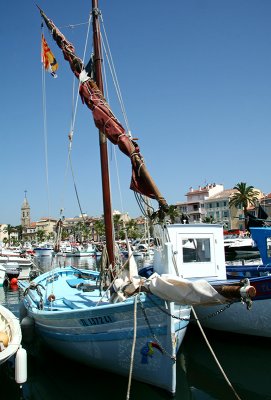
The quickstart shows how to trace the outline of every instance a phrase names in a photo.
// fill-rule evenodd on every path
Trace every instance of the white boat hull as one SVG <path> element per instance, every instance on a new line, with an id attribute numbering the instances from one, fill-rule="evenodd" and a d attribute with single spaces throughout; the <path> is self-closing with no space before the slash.
<path id="1" fill-rule="evenodd" d="M 16 353 L 20 346 L 22 338 L 21 329 L 19 321 L 13 313 L 6 308 L 0 304 L 0 332 L 4 332 L 8 335 L 9 341 L 8 346 L 0 352 L 0 365 L 4 363 Z"/>
<path id="2" fill-rule="evenodd" d="M 250 310 L 246 310 L 246 305 L 240 302 L 232 304 L 227 308 L 224 306 L 195 306 L 194 308 L 202 326 L 206 328 L 211 329 L 239 334 L 251 335 L 271 338 L 271 320 L 270 315 L 271 299 L 264 299 L 262 300 L 254 300 Z M 220 310 L 225 308 L 225 310 L 219 313 Z"/>
<path id="3" fill-rule="evenodd" d="M 48 256 L 52 256 L 53 254 L 53 249 L 41 248 L 35 248 L 34 250 L 35 256 L 40 257 Z"/>
<path id="4" fill-rule="evenodd" d="M 0 287 L 3 286 L 4 283 L 6 278 L 6 271 L 5 267 L 0 264 Z"/>
<path id="5" fill-rule="evenodd" d="M 37 307 L 41 298 L 35 290 L 29 290 L 24 299 L 24 305 L 28 316 L 33 318 L 36 332 L 50 347 L 67 357 L 93 367 L 104 369 L 125 376 L 129 376 L 131 366 L 133 342 L 135 345 L 132 378 L 161 388 L 173 394 L 176 389 L 176 355 L 184 337 L 189 320 L 191 307 L 184 305 L 176 305 L 151 295 L 153 303 L 145 293 L 140 293 L 136 309 L 134 305 L 135 297 L 130 298 L 125 301 L 117 303 L 111 303 L 105 298 L 100 306 L 96 306 L 96 302 L 100 297 L 99 290 L 85 292 L 75 289 L 72 296 L 68 293 L 71 289 L 66 281 L 69 277 L 69 270 L 73 274 L 77 271 L 69 267 L 56 269 L 57 279 L 46 289 L 45 297 L 53 287 L 56 298 L 51 305 L 43 296 L 44 306 L 42 310 Z M 36 278 L 33 282 L 46 286 L 46 277 L 53 276 L 51 271 Z M 88 296 L 90 300 L 88 306 L 85 302 Z M 63 293 L 65 286 L 68 291 Z M 28 285 L 22 281 L 21 285 Z"/>
<path id="6" fill-rule="evenodd" d="M 36 327 L 46 343 L 56 351 L 67 357 L 90 366 L 107 370 L 127 377 L 131 366 L 131 354 L 133 338 L 134 333 L 130 326 L 133 319 L 133 306 L 129 312 L 125 311 L 119 314 L 120 320 L 113 323 L 111 327 L 107 326 L 109 333 L 105 332 L 104 327 L 91 326 L 87 327 L 74 326 L 80 317 L 80 321 L 102 321 L 106 316 L 97 314 L 92 317 L 89 315 L 77 315 L 76 320 L 70 319 L 66 321 L 64 326 L 54 326 L 58 323 L 53 319 L 45 322 L 36 316 L 35 321 Z M 146 360 L 144 363 L 144 357 L 141 353 L 148 342 L 154 341 L 151 334 L 146 326 L 146 322 L 142 321 L 143 323 L 141 327 L 137 327 L 135 353 L 133 365 L 133 379 L 150 384 L 158 386 L 173 393 L 175 389 L 171 385 L 176 379 L 176 371 L 172 367 L 173 362 L 169 355 L 162 354 L 160 350 L 154 348 L 152 357 L 145 356 Z M 169 334 L 167 324 L 158 319 L 154 318 L 153 323 L 161 326 L 160 327 L 159 341 L 163 348 L 167 350 L 172 357 L 175 357 L 186 331 L 186 327 L 180 330 L 172 336 Z M 127 329 L 122 327 L 124 318 L 127 320 Z M 188 309 L 185 316 L 189 318 L 189 311 Z M 107 313 L 106 317 L 116 318 Z M 172 339 L 175 345 L 172 349 Z M 61 335 L 58 334 L 61 329 Z"/>

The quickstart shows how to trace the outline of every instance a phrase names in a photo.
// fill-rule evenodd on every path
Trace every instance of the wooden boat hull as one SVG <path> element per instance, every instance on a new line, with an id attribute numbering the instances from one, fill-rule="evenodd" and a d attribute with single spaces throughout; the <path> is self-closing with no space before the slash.
<path id="1" fill-rule="evenodd" d="M 132 378 L 161 388 L 173 394 L 175 393 L 176 383 L 176 355 L 184 337 L 190 314 L 190 307 L 177 305 L 166 302 L 154 296 L 153 301 L 144 293 L 140 293 L 136 308 L 134 302 L 137 297 L 133 297 L 119 303 L 109 303 L 105 297 L 100 306 L 95 306 L 100 297 L 98 288 L 91 292 L 83 292 L 75 288 L 71 289 L 67 283 L 63 286 L 64 281 L 75 279 L 75 269 L 69 267 L 53 270 L 59 277 L 47 286 L 47 293 L 49 293 L 53 285 L 56 298 L 50 305 L 44 298 L 44 308 L 39 310 L 40 296 L 35 290 L 30 290 L 24 299 L 24 305 L 28 316 L 33 318 L 36 332 L 53 349 L 67 357 L 85 364 L 113 372 L 128 377 L 132 365 Z M 51 271 L 34 279 L 34 283 L 39 283 L 46 288 L 46 278 L 53 276 Z M 58 292 L 58 284 L 63 289 L 67 285 L 67 291 L 63 293 Z M 133 343 L 135 344 L 133 363 L 131 354 Z M 44 294 L 40 285 L 40 291 Z"/>
<path id="2" fill-rule="evenodd" d="M 256 277 L 250 279 L 250 284 L 256 288 L 256 296 L 253 300 L 251 309 L 246 310 L 246 305 L 241 302 L 232 303 L 229 307 L 221 306 L 205 306 L 199 305 L 194 307 L 195 310 L 200 322 L 203 327 L 221 331 L 271 338 L 271 320 L 270 316 L 271 300 L 271 275 L 254 278 Z M 220 312 L 223 308 L 224 311 Z"/>
<path id="3" fill-rule="evenodd" d="M 9 341 L 8 346 L 0 352 L 0 365 L 6 362 L 10 358 L 15 355 L 20 346 L 22 338 L 21 328 L 20 326 L 19 319 L 10 311 L 4 306 L 0 305 L 0 332 L 4 332 L 8 335 Z"/>

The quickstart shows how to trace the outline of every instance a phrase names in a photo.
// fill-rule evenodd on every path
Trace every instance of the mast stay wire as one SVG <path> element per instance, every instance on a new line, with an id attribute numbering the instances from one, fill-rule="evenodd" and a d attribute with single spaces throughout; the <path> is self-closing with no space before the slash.
<path id="1" fill-rule="evenodd" d="M 104 32 L 105 40 L 105 44 L 102 37 L 101 38 L 103 47 L 105 52 L 112 77 L 116 90 L 117 95 L 120 103 L 120 105 L 125 122 L 125 123 L 127 130 L 126 134 L 131 138 L 131 134 L 129 126 L 128 119 L 123 100 L 121 92 L 120 87 L 115 68 L 112 55 L 110 48 L 109 43 L 104 24 L 102 16 L 101 17 L 101 22 Z"/>
<path id="2" fill-rule="evenodd" d="M 109 67 L 115 87 L 116 91 L 120 104 L 120 105 L 127 130 L 126 135 L 132 140 L 132 136 L 130 128 L 127 115 L 124 104 L 120 87 L 117 76 L 116 70 L 115 68 L 111 50 L 110 49 L 108 38 L 103 20 L 101 14 L 100 18 L 104 33 L 105 39 L 105 44 L 102 37 L 101 39 L 107 59 Z M 147 204 L 143 196 L 139 193 L 134 192 L 134 195 L 141 211 L 146 217 L 150 217 L 145 212 L 143 204 Z M 154 211 L 153 207 L 148 203 L 149 208 Z M 115 146 L 114 148 L 115 158 L 117 163 L 116 155 Z M 119 181 L 119 175 L 118 177 L 118 183 Z M 118 168 L 116 166 L 117 170 L 118 172 Z M 108 53 L 106 50 L 107 47 Z M 122 199 L 121 202 L 122 204 Z"/>
<path id="3" fill-rule="evenodd" d="M 116 92 L 119 103 L 124 120 L 126 128 L 126 135 L 131 138 L 131 134 L 127 114 L 125 108 L 123 99 L 118 79 L 113 59 L 112 52 L 111 52 L 107 34 L 106 32 L 105 25 L 103 19 L 101 14 L 100 19 L 103 30 L 105 40 L 101 34 L 102 49 L 106 57 L 107 62 Z M 123 199 L 121 187 L 120 182 L 118 162 L 116 151 L 116 147 L 113 145 L 114 162 L 115 160 L 118 188 L 122 212 L 124 215 Z M 104 76 L 105 78 L 106 96 L 108 104 L 110 104 L 109 99 L 108 88 L 106 76 L 105 66 L 103 63 Z"/>
<path id="4" fill-rule="evenodd" d="M 122 213 L 124 213 L 123 201 L 122 196 L 120 181 L 119 175 L 119 171 L 117 158 L 116 151 L 116 146 L 111 145 L 110 147 L 113 151 L 115 164 L 116 166 L 116 171 L 118 186 L 118 188 L 120 199 Z M 109 105 L 110 103 L 109 92 L 108 87 L 107 76 L 106 72 L 105 63 L 103 63 L 103 71 L 104 83 L 106 95 L 106 98 Z M 103 39 L 102 41 L 102 59 L 103 57 L 103 50 L 107 56 L 106 50 L 104 46 Z M 106 57 L 108 64 L 109 66 L 109 62 L 108 57 Z M 112 71 L 111 68 L 110 71 Z M 110 169 L 109 172 L 110 174 Z"/>
<path id="5" fill-rule="evenodd" d="M 72 93 L 73 91 L 72 99 L 73 97 L 72 104 L 72 109 L 71 126 L 70 131 L 68 136 L 69 140 L 67 160 L 65 175 L 65 179 L 66 181 L 68 167 L 70 164 L 71 176 L 72 174 L 73 183 L 78 204 L 84 223 L 85 222 L 81 205 L 78 192 L 76 183 L 75 176 L 72 164 L 72 159 L 71 155 L 72 151 L 72 146 L 73 138 L 75 130 L 75 125 L 78 106 L 79 96 L 79 92 L 80 82 L 78 83 L 77 88 L 77 92 L 75 101 L 74 102 L 75 86 L 76 79 L 77 78 L 73 77 L 73 86 Z M 83 55 L 83 65 L 86 55 L 87 47 L 89 35 L 91 20 L 92 22 L 92 14 L 90 13 L 89 15 L 87 31 L 85 43 Z M 69 25 L 66 27 L 73 28 L 76 26 L 82 25 L 87 23 Z M 63 210 L 63 207 L 60 209 Z M 64 188 L 63 191 L 64 194 Z M 64 184 L 65 186 L 65 181 Z"/>

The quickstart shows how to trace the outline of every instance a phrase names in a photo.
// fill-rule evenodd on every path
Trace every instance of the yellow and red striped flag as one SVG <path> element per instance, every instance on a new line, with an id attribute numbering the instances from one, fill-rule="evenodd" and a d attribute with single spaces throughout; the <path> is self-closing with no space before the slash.
<path id="1" fill-rule="evenodd" d="M 45 70 L 49 70 L 52 76 L 56 78 L 57 76 L 55 72 L 58 68 L 58 64 L 54 56 L 47 43 L 43 34 L 42 35 L 42 43 L 41 60 L 44 66 Z"/>

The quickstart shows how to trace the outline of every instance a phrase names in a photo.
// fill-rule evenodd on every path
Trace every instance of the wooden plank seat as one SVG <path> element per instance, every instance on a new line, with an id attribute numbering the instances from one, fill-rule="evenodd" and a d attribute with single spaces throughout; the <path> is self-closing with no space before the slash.
<path id="1" fill-rule="evenodd" d="M 62 300 L 65 305 L 72 309 L 82 309 L 87 308 L 91 306 L 95 306 L 96 304 L 96 302 L 90 301 L 92 300 L 84 301 L 80 301 L 80 299 L 77 300 L 77 299 L 73 301 L 66 298 L 63 298 Z"/>

